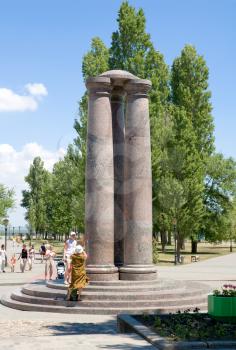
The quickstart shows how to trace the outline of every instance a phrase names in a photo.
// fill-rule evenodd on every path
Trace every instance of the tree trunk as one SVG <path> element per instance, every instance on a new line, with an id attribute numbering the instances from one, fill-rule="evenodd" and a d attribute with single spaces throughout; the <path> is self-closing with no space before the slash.
<path id="1" fill-rule="evenodd" d="M 160 233 L 161 237 L 161 240 L 162 252 L 165 252 L 165 248 L 167 241 L 167 236 L 165 231 L 161 231 Z"/>
<path id="2" fill-rule="evenodd" d="M 168 238 L 167 245 L 171 245 L 172 244 L 171 233 L 172 232 L 168 231 Z"/>
<path id="3" fill-rule="evenodd" d="M 153 238 L 158 242 L 159 242 L 159 232 L 154 232 L 153 234 Z"/>
<path id="4" fill-rule="evenodd" d="M 198 241 L 193 239 L 192 237 L 191 242 L 191 253 L 193 254 L 197 254 L 197 247 Z"/>

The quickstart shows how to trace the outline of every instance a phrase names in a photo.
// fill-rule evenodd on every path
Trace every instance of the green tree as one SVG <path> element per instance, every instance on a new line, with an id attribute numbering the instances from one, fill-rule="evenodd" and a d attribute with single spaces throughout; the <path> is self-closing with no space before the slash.
<path id="1" fill-rule="evenodd" d="M 198 55 L 196 49 L 190 45 L 186 45 L 182 51 L 180 56 L 174 60 L 172 67 L 171 81 L 172 95 L 172 100 L 175 105 L 184 108 L 193 126 L 196 137 L 195 139 L 196 143 L 196 147 L 202 160 L 207 160 L 214 150 L 214 138 L 213 134 L 214 128 L 213 119 L 211 114 L 212 108 L 210 100 L 211 94 L 208 88 L 208 83 L 209 71 L 203 56 Z"/>
<path id="2" fill-rule="evenodd" d="M 144 79 L 146 75 L 146 70 L 145 65 L 147 52 L 152 46 L 150 39 L 150 35 L 146 33 L 146 21 L 144 13 L 142 9 L 136 10 L 134 7 L 130 6 L 128 2 L 126 1 L 122 3 L 119 11 L 117 20 L 118 24 L 118 30 L 112 33 L 112 41 L 110 51 L 110 56 L 109 63 L 110 69 L 119 69 L 126 70 Z"/>
<path id="3" fill-rule="evenodd" d="M 54 165 L 52 176 L 52 185 L 51 208 L 51 216 L 52 218 L 50 227 L 52 231 L 61 235 L 66 234 L 67 236 L 72 229 L 82 231 L 84 230 L 84 192 L 83 194 L 84 184 L 81 180 L 85 176 L 80 177 L 80 169 L 81 165 L 78 161 L 81 157 L 77 154 L 75 154 L 75 150 L 70 146 L 64 159 L 61 160 Z"/>
<path id="4" fill-rule="evenodd" d="M 92 39 L 91 48 L 89 52 L 83 57 L 82 70 L 84 80 L 88 79 L 86 78 L 96 76 L 108 70 L 109 68 L 108 59 L 109 61 L 109 51 L 106 47 L 102 40 L 98 37 L 96 37 Z"/>
<path id="5" fill-rule="evenodd" d="M 196 49 L 190 45 L 186 45 L 182 51 L 180 56 L 174 60 L 171 73 L 171 83 L 172 101 L 174 105 L 184 111 L 185 115 L 184 119 L 178 124 L 178 128 L 182 128 L 181 138 L 177 138 L 176 151 L 181 143 L 185 143 L 186 152 L 184 152 L 186 162 L 185 163 L 186 170 L 182 176 L 183 183 L 187 184 L 188 193 L 188 199 L 185 206 L 188 210 L 189 214 L 189 218 L 185 221 L 191 225 L 183 225 L 181 235 L 186 236 L 190 236 L 192 240 L 192 253 L 197 253 L 197 242 L 199 230 L 203 223 L 202 221 L 204 217 L 203 213 L 204 181 L 206 174 L 206 164 L 214 149 L 214 140 L 213 133 L 214 127 L 211 112 L 210 93 L 208 89 L 208 69 L 205 61 L 203 57 L 197 54 Z"/>
<path id="6" fill-rule="evenodd" d="M 0 184 L 0 220 L 6 216 L 7 216 L 7 211 L 12 208 L 13 208 L 15 202 L 14 197 L 14 191 L 13 189 L 9 189 L 5 186 L 2 184 Z"/>
<path id="7" fill-rule="evenodd" d="M 235 211 L 236 180 L 236 162 L 231 158 L 224 158 L 222 154 L 218 153 L 215 153 L 208 159 L 207 166 L 205 184 L 204 199 L 205 211 L 203 231 L 205 232 L 205 239 L 211 242 L 215 242 L 229 239 L 229 225 L 233 226 L 233 218 Z"/>
<path id="8" fill-rule="evenodd" d="M 47 201 L 46 192 L 50 178 L 50 173 L 44 168 L 44 164 L 40 157 L 36 157 L 33 161 L 28 174 L 25 178 L 25 180 L 29 187 L 29 190 L 22 191 L 23 198 L 21 205 L 26 209 L 26 213 L 25 218 L 29 223 L 31 227 L 36 233 L 44 234 L 47 232 L 47 222 L 46 203 Z"/>

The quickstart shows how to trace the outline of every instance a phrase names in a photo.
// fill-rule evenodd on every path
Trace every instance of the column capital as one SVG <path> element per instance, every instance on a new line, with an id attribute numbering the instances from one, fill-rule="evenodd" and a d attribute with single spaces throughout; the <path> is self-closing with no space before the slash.
<path id="1" fill-rule="evenodd" d="M 86 86 L 89 91 L 90 94 L 97 94 L 95 93 L 102 94 L 110 94 L 110 93 L 112 89 L 111 83 L 111 79 L 107 77 L 91 77 L 86 80 Z"/>
<path id="2" fill-rule="evenodd" d="M 150 89 L 152 85 L 150 80 L 144 79 L 133 79 L 135 80 L 131 80 L 125 84 L 124 88 L 127 93 L 127 95 L 143 95 L 143 96 L 147 95 L 147 94 Z"/>

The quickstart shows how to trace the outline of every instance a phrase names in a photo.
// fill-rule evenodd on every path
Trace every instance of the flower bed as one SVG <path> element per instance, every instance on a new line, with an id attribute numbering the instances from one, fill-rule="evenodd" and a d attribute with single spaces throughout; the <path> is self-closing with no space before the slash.
<path id="1" fill-rule="evenodd" d="M 216 318 L 231 322 L 236 322 L 236 286 L 229 284 L 225 284 L 222 288 L 221 290 L 214 290 L 212 295 L 208 295 L 208 313 L 212 316 Z"/>
<path id="2" fill-rule="evenodd" d="M 174 314 L 164 315 L 148 315 L 136 316 L 137 319 L 159 335 L 159 336 L 164 337 L 169 341 L 187 341 L 230 340 L 236 340 L 236 325 L 219 320 L 216 319 L 207 314 L 198 313 L 198 309 L 192 310 L 195 312 L 191 313 L 189 308 L 188 310 Z"/>

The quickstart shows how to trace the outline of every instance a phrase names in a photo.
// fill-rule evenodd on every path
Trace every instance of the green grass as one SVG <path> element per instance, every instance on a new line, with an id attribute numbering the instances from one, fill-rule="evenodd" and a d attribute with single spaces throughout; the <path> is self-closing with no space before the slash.
<path id="1" fill-rule="evenodd" d="M 199 257 L 199 261 L 207 260 L 208 259 L 219 256 L 224 255 L 230 254 L 230 250 L 229 243 L 227 242 L 222 243 L 218 244 L 211 244 L 206 242 L 202 242 L 198 243 L 198 250 L 197 254 L 192 254 L 191 251 L 191 242 L 186 242 L 185 245 L 185 249 L 180 251 L 182 256 L 183 254 L 184 258 L 184 264 L 192 263 L 191 262 L 191 255 L 198 255 Z M 159 243 L 157 247 L 158 251 L 158 265 L 170 266 L 174 264 L 174 245 L 168 246 L 167 245 L 164 253 L 161 252 L 161 246 Z M 236 251 L 236 247 L 232 249 L 234 250 L 232 251 Z"/>

